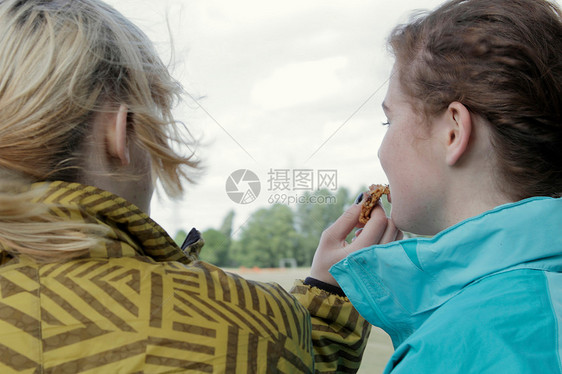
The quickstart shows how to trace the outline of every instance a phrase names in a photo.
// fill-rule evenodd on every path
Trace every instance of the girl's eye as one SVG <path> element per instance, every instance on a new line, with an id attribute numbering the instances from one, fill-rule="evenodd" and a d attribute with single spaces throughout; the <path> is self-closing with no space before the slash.
<path id="1" fill-rule="evenodd" d="M 384 122 L 382 122 L 382 125 L 385 126 L 389 126 L 390 124 L 390 122 L 388 121 Z"/>

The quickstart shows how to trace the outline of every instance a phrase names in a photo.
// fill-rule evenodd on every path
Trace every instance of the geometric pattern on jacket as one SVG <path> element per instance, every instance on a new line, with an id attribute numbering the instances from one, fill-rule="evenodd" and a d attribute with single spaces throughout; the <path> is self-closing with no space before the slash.
<path id="1" fill-rule="evenodd" d="M 2 268 L 0 310 L 0 362 L 8 367 L 0 369 L 3 374 L 7 369 L 34 372 L 72 373 L 83 372 L 136 372 L 157 373 L 182 369 L 204 373 L 305 372 L 311 371 L 310 321 L 304 308 L 277 286 L 246 281 L 199 262 L 188 268 L 178 263 L 153 263 L 134 258 L 76 260 L 60 264 L 37 265 L 30 261 L 12 261 Z"/>
<path id="2" fill-rule="evenodd" d="M 276 284 L 249 281 L 204 262 L 193 261 L 197 253 L 181 250 L 160 226 L 133 205 L 108 192 L 74 183 L 51 182 L 41 202 L 53 205 L 52 213 L 67 219 L 95 222 L 110 228 L 105 241 L 82 257 L 64 262 L 41 263 L 22 255 L 10 255 L 4 250 L 0 271 L 0 373 L 166 373 L 170 372 L 219 373 L 306 373 L 314 371 L 313 328 L 309 312 L 299 301 Z M 367 325 L 352 308 L 340 305 L 336 314 L 332 301 L 330 318 L 351 321 L 353 325 L 349 330 L 348 322 L 332 324 L 328 318 L 316 322 L 322 333 L 314 332 L 323 346 L 329 345 L 326 357 L 315 356 L 321 362 L 333 362 L 344 371 L 348 371 L 337 356 L 341 349 L 360 352 L 358 358 L 351 355 L 352 367 L 357 367 L 368 336 Z M 314 308 L 319 308 L 317 294 L 313 299 Z M 308 292 L 300 287 L 300 300 Z M 339 304 L 351 304 L 339 299 Z M 331 341 L 329 335 L 337 336 Z"/>

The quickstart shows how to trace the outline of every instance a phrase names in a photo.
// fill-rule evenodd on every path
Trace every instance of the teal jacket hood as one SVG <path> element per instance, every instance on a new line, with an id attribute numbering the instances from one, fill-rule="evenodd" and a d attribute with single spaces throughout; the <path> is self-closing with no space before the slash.
<path id="1" fill-rule="evenodd" d="M 389 334 L 396 348 L 409 336 L 439 307 L 472 283 L 491 275 L 519 268 L 536 269 L 562 273 L 562 198 L 537 197 L 510 204 L 503 205 L 482 214 L 459 223 L 430 238 L 413 238 L 387 244 L 368 247 L 349 255 L 329 270 L 362 316 L 372 324 L 381 328 Z"/>

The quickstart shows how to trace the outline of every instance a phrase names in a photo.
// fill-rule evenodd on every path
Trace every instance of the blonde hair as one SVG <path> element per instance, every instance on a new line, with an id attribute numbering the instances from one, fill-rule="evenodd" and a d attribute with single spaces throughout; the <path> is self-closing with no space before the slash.
<path id="1" fill-rule="evenodd" d="M 29 222 L 33 221 L 48 222 L 48 207 L 40 211 L 28 204 L 34 192 L 17 192 L 14 184 L 21 185 L 20 191 L 33 182 L 59 179 L 76 182 L 79 171 L 79 150 L 94 115 L 100 112 L 108 103 L 116 108 L 121 104 L 127 105 L 134 132 L 134 141 L 151 155 L 153 173 L 161 182 L 168 195 L 177 196 L 183 191 L 182 182 L 190 179 L 187 171 L 198 166 L 191 151 L 186 155 L 179 154 L 174 144 L 178 144 L 187 149 L 194 144 L 189 133 L 180 131 L 171 111 L 183 92 L 181 86 L 171 75 L 156 53 L 152 44 L 143 32 L 113 8 L 97 0 L 1 0 L 0 5 L 0 176 L 0 226 L 9 221 Z M 9 244 L 4 230 L 0 228 L 0 244 L 16 245 L 19 252 L 37 253 L 32 250 L 45 248 L 44 244 L 30 237 L 29 226 L 18 235 L 17 230 L 11 234 Z M 73 238 L 74 245 L 62 245 L 66 252 L 79 251 L 92 244 L 89 238 L 79 245 Z M 79 231 L 84 231 L 83 224 L 76 223 Z M 17 243 L 26 239 L 29 246 Z M 44 238 L 46 234 L 43 229 L 38 231 Z"/>

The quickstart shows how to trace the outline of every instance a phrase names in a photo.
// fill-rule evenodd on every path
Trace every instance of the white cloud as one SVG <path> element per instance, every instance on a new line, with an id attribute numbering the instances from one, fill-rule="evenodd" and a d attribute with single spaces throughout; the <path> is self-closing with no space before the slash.
<path id="1" fill-rule="evenodd" d="M 183 121 L 210 145 L 199 150 L 208 168 L 198 184 L 186 186 L 185 199 L 176 202 L 154 199 L 152 206 L 153 217 L 173 234 L 179 228 L 189 229 L 192 225 L 202 229 L 218 226 L 226 213 L 232 209 L 236 210 L 238 224 L 243 224 L 251 211 L 268 204 L 265 189 L 255 203 L 244 206 L 233 203 L 225 193 L 225 181 L 230 173 L 239 168 L 249 168 L 263 177 L 264 189 L 268 168 L 288 168 L 337 169 L 339 186 L 355 191 L 361 186 L 386 180 L 377 159 L 377 150 L 385 130 L 378 124 L 385 118 L 379 107 L 385 92 L 384 84 L 393 63 L 385 49 L 385 38 L 395 25 L 406 20 L 411 11 L 417 8 L 433 8 L 445 0 L 306 0 L 161 0 L 107 0 L 135 22 L 154 40 L 165 61 L 169 60 L 170 53 L 168 25 L 174 42 L 173 73 L 194 96 L 205 96 L 200 102 L 205 112 L 189 99 L 177 110 L 178 119 Z"/>
<path id="2" fill-rule="evenodd" d="M 251 94 L 251 99 L 253 103 L 258 105 L 263 109 L 268 110 L 272 110 L 294 106 L 318 101 L 330 96 L 338 93 L 342 87 L 342 83 L 341 79 L 338 75 L 338 71 L 346 66 L 347 62 L 347 58 L 343 57 L 334 57 L 320 60 L 288 64 L 276 70 L 268 77 L 256 83 Z"/>

